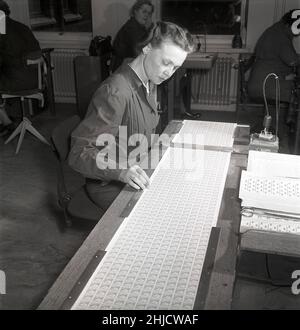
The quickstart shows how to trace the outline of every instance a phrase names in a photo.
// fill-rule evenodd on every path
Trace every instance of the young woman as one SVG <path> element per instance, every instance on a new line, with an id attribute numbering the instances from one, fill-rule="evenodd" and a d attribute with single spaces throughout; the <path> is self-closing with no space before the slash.
<path id="1" fill-rule="evenodd" d="M 92 200 L 105 211 L 126 183 L 136 189 L 145 189 L 149 184 L 149 178 L 142 168 L 135 164 L 128 166 L 121 165 L 120 158 L 128 156 L 118 155 L 118 159 L 108 159 L 111 166 L 107 168 L 100 166 L 101 151 L 110 154 L 107 148 L 102 149 L 100 141 L 102 136 L 116 138 L 116 147 L 120 146 L 125 141 L 120 141 L 120 127 L 126 128 L 126 141 L 136 134 L 143 134 L 147 140 L 144 152 L 146 153 L 151 143 L 151 134 L 154 134 L 159 118 L 157 111 L 156 96 L 156 86 L 172 76 L 175 71 L 181 66 L 190 52 L 195 51 L 192 37 L 186 30 L 172 23 L 160 22 L 153 29 L 141 52 L 132 62 L 124 63 L 117 71 L 104 81 L 95 93 L 89 105 L 86 117 L 72 134 L 72 144 L 68 163 L 76 170 L 81 173 L 87 178 L 86 183 L 87 192 Z M 124 148 L 117 148 L 122 154 Z"/>

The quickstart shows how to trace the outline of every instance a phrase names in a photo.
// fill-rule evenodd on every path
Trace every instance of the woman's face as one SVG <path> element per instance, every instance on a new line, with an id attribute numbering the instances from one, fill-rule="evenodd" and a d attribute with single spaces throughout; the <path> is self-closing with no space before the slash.
<path id="1" fill-rule="evenodd" d="M 154 84 L 158 85 L 170 78 L 177 69 L 182 65 L 186 58 L 188 53 L 174 43 L 170 41 L 165 41 L 158 48 L 154 48 L 150 45 L 147 45 L 144 49 L 145 58 L 144 63 L 144 68 L 149 80 Z"/>
<path id="2" fill-rule="evenodd" d="M 140 24 L 145 26 L 148 22 L 152 15 L 152 8 L 150 5 L 144 4 L 143 4 L 139 9 L 134 12 L 134 16 L 137 22 Z"/>

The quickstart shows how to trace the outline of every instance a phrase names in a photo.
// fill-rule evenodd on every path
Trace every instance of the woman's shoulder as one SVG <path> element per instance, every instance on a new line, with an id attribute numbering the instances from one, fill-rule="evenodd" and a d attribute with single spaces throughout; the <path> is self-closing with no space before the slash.
<path id="1" fill-rule="evenodd" d="M 119 43 L 125 42 L 129 40 L 130 40 L 132 33 L 134 30 L 133 26 L 132 25 L 131 20 L 128 20 L 119 30 L 116 35 L 115 40 L 114 38 L 113 44 L 114 48 L 117 48 Z"/>
<path id="2" fill-rule="evenodd" d="M 7 27 L 10 31 L 14 31 L 14 32 L 22 34 L 23 33 L 28 33 L 32 34 L 32 32 L 30 28 L 24 24 L 18 21 L 14 20 L 9 17 L 7 19 Z"/>
<path id="3" fill-rule="evenodd" d="M 117 34 L 123 33 L 127 31 L 128 30 L 132 29 L 133 25 L 132 19 L 131 18 L 129 19 L 122 25 Z"/>
<path id="4" fill-rule="evenodd" d="M 145 32 L 146 30 L 144 26 L 140 24 L 132 17 L 121 27 L 121 28 L 118 33 L 119 34 L 126 34 L 130 36 L 132 36 L 141 32 L 141 31 Z"/>
<path id="5" fill-rule="evenodd" d="M 113 95 L 115 94 L 124 95 L 128 95 L 132 88 L 132 82 L 133 84 L 132 78 L 130 74 L 130 68 L 127 64 L 123 64 L 119 69 L 112 74 L 101 84 L 100 88 L 104 89 Z"/>

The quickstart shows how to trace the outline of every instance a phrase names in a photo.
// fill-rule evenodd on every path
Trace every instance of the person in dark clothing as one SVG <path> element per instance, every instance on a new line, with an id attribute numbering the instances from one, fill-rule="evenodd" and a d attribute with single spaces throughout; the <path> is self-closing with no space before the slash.
<path id="1" fill-rule="evenodd" d="M 285 14 L 280 21 L 274 24 L 263 33 L 257 42 L 255 49 L 255 60 L 250 75 L 247 88 L 249 97 L 255 99 L 263 100 L 263 83 L 268 74 L 274 73 L 279 77 L 280 87 L 280 101 L 290 103 L 287 119 L 287 124 L 292 120 L 293 114 L 292 103 L 293 105 L 293 94 L 294 82 L 293 80 L 295 71 L 299 69 L 299 57 L 293 45 L 293 39 L 296 35 L 292 31 L 292 25 L 296 19 L 291 18 L 293 10 Z M 276 100 L 276 95 L 275 82 L 269 81 L 266 84 L 266 96 L 267 100 Z"/>
<path id="2" fill-rule="evenodd" d="M 129 20 L 123 25 L 117 34 L 115 38 L 113 43 L 114 57 L 112 67 L 112 71 L 115 71 L 122 63 L 125 58 L 135 58 L 139 52 L 138 47 L 139 43 L 143 42 L 147 37 L 150 31 L 153 26 L 151 19 L 154 9 L 154 7 L 150 0 L 138 0 L 133 6 L 131 10 L 131 16 Z"/>
<path id="3" fill-rule="evenodd" d="M 119 68 L 102 83 L 95 93 L 89 105 L 86 116 L 72 134 L 70 155 L 68 159 L 71 167 L 86 177 L 86 189 L 92 201 L 105 211 L 126 184 L 136 189 L 145 189 L 149 184 L 149 179 L 142 166 L 131 152 L 135 144 L 133 141 L 137 135 L 144 138 L 140 144 L 140 159 L 147 155 L 152 142 L 152 138 L 159 120 L 156 98 L 156 87 L 171 77 L 174 73 L 183 63 L 190 52 L 194 51 L 194 44 L 191 35 L 184 29 L 172 23 L 159 22 L 150 35 L 141 52 L 135 59 L 128 63 L 124 62 Z M 106 141 L 113 141 L 107 146 Z"/>
<path id="4" fill-rule="evenodd" d="M 10 18 L 10 11 L 9 7 L 5 1 L 0 0 L 0 10 L 4 12 L 6 17 L 6 34 L 0 34 L 0 99 L 3 92 L 12 92 L 38 88 L 38 76 L 37 72 L 38 68 L 35 66 L 27 66 L 27 59 L 35 59 L 42 56 L 40 45 L 29 28 L 25 25 Z M 0 111 L 1 131 L 10 131 L 15 128 L 7 115 L 4 107 L 5 103 L 1 100 L 0 100 L 1 106 Z M 12 128 L 8 128 L 10 124 Z"/>
<path id="5" fill-rule="evenodd" d="M 38 80 L 37 75 L 37 67 L 27 66 L 26 60 L 30 58 L 33 59 L 38 58 L 42 55 L 40 46 L 29 27 L 21 23 L 14 20 L 9 17 L 10 11 L 8 6 L 5 1 L 0 1 L 0 9 L 6 14 L 6 34 L 0 35 L 0 90 L 15 91 L 33 89 L 37 87 Z"/>

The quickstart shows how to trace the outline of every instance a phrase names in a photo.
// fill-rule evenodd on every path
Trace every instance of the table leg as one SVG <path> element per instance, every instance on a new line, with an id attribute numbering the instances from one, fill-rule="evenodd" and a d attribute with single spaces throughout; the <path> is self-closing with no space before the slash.
<path id="1" fill-rule="evenodd" d="M 192 99 L 191 101 L 192 95 L 192 71 L 191 69 L 187 69 L 187 101 L 187 107 L 186 112 L 191 113 L 191 107 Z"/>
<path id="2" fill-rule="evenodd" d="M 47 68 L 47 78 L 46 76 L 47 82 L 47 96 L 48 98 L 50 111 L 52 115 L 55 115 L 56 114 L 55 107 L 55 100 L 53 84 L 52 70 L 53 70 L 51 63 L 51 57 L 50 53 L 54 50 L 52 49 L 44 49 L 43 52 L 44 57 L 46 62 Z"/>
<path id="3" fill-rule="evenodd" d="M 295 133 L 294 148 L 294 154 L 300 154 L 300 122 L 300 109 L 297 109 L 296 127 Z"/>

